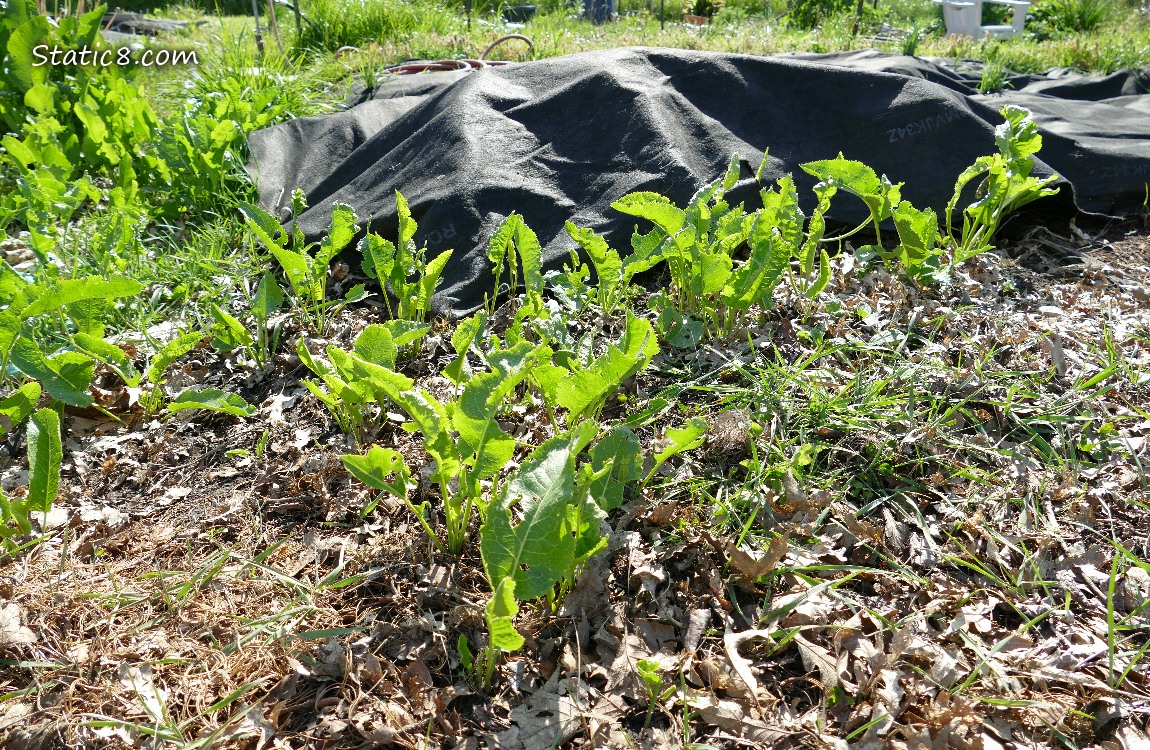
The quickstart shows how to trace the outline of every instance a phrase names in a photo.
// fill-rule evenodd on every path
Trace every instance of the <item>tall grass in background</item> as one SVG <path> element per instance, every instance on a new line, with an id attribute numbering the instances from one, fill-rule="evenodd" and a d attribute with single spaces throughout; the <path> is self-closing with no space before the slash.
<path id="1" fill-rule="evenodd" d="M 393 41 L 419 34 L 449 34 L 460 30 L 463 25 L 462 4 L 435 2 L 431 0 L 310 0 L 303 9 L 314 24 L 304 24 L 298 45 L 302 49 L 320 49 L 333 51 L 345 46 L 360 46 L 373 41 Z"/>

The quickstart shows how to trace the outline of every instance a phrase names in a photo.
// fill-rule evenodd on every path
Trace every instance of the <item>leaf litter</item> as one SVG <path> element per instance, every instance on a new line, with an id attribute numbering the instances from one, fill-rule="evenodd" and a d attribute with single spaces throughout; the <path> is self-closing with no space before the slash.
<path id="1" fill-rule="evenodd" d="M 940 294 L 909 287 L 881 269 L 864 273 L 841 256 L 821 305 L 781 298 L 778 313 L 725 342 L 663 355 L 634 385 L 640 403 L 677 384 L 677 403 L 640 432 L 645 450 L 656 451 L 662 431 L 698 414 L 709 424 L 703 446 L 662 466 L 660 480 L 611 514 L 608 550 L 592 560 L 556 615 L 526 608 L 516 622 L 527 646 L 503 664 L 495 693 L 483 695 L 469 682 L 454 643 L 482 632 L 485 582 L 477 553 L 436 554 L 402 503 L 386 497 L 366 516 L 369 492 L 344 472 L 337 457 L 350 447 L 328 414 L 299 385 L 300 363 L 283 356 L 270 375 L 257 379 L 198 350 L 176 378 L 240 393 L 260 410 L 250 421 L 205 414 L 114 424 L 95 413 L 74 421 L 66 447 L 59 518 L 45 524 L 48 540 L 0 570 L 0 742 L 12 747 L 496 748 L 611 747 L 1025 748 L 1037 747 L 1146 748 L 1150 532 L 1145 495 L 1150 386 L 1150 242 L 1143 233 L 1096 235 L 1070 266 L 1035 235 L 968 263 Z M 327 342 L 349 342 L 371 319 L 367 308 L 340 313 Z M 0 481 L 17 492 L 28 476 L 16 449 L 0 455 Z M 378 437 L 420 467 L 418 445 L 393 423 Z M 542 429 L 543 415 L 524 413 L 519 435 Z M 105 400 L 129 402 L 109 384 Z M 416 361 L 412 375 L 441 369 Z"/>

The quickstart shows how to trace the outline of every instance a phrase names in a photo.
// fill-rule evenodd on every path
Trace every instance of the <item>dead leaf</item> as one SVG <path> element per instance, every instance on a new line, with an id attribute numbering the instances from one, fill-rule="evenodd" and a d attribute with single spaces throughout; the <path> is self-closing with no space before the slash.
<path id="1" fill-rule="evenodd" d="M 19 605 L 12 603 L 0 605 L 0 649 L 12 646 L 33 644 L 38 641 L 36 634 L 22 624 L 23 612 Z"/>
<path id="2" fill-rule="evenodd" d="M 159 722 L 166 720 L 164 702 L 153 681 L 152 670 L 150 665 L 147 661 L 137 665 L 124 661 L 118 667 L 118 674 L 121 684 L 135 695 L 145 712 L 152 721 Z"/>
<path id="3" fill-rule="evenodd" d="M 770 638 L 773 631 L 765 629 L 757 629 L 744 631 L 740 633 L 733 633 L 729 631 L 724 635 L 724 645 L 727 656 L 735 672 L 749 690 L 749 695 L 757 701 L 758 683 L 752 670 L 752 664 L 750 660 L 743 657 L 738 653 L 738 648 L 742 643 L 755 638 Z"/>
<path id="4" fill-rule="evenodd" d="M 692 653 L 696 651 L 703 634 L 710 623 L 711 617 L 711 612 L 709 609 L 701 608 L 690 611 L 688 629 L 684 641 L 684 649 Z"/>
<path id="5" fill-rule="evenodd" d="M 846 654 L 840 654 L 837 658 L 827 649 L 808 640 L 801 633 L 795 635 L 794 640 L 799 650 L 804 666 L 809 673 L 818 670 L 825 690 L 830 691 L 839 685 L 841 674 L 846 666 Z"/>
<path id="6" fill-rule="evenodd" d="M 579 732 L 583 724 L 580 704 L 589 705 L 588 689 L 581 680 L 559 682 L 557 672 L 555 677 L 540 690 L 528 697 L 527 701 L 511 711 L 510 718 L 517 731 L 518 746 L 528 750 L 547 750 L 564 745 Z M 573 686 L 578 695 L 578 702 L 569 694 Z"/>
<path id="7" fill-rule="evenodd" d="M 731 566 L 743 581 L 752 582 L 772 571 L 785 556 L 789 550 L 788 540 L 784 537 L 775 537 L 771 542 L 761 557 L 756 557 L 728 542 L 727 549 Z"/>

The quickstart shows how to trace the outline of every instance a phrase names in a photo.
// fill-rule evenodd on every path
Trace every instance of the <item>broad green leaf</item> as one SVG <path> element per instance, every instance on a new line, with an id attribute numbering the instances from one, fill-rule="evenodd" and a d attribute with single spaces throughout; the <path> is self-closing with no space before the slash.
<path id="1" fill-rule="evenodd" d="M 284 296 L 272 272 L 265 271 L 256 290 L 256 294 L 252 302 L 252 312 L 258 321 L 265 321 L 280 308 L 284 300 Z"/>
<path id="2" fill-rule="evenodd" d="M 909 268 L 922 263 L 928 257 L 937 252 L 937 240 L 939 232 L 936 213 L 931 209 L 917 210 L 908 201 L 902 201 L 892 211 L 893 218 L 900 241 L 900 253 L 903 263 Z"/>
<path id="3" fill-rule="evenodd" d="M 627 484 L 643 479 L 643 459 L 639 439 L 630 429 L 620 426 L 596 443 L 590 450 L 591 467 L 597 476 L 589 486 L 590 495 L 603 510 L 611 510 L 621 505 Z"/>
<path id="4" fill-rule="evenodd" d="M 303 336 L 297 340 L 296 351 L 302 363 L 313 373 L 321 377 L 334 374 L 333 368 L 324 361 L 315 359 L 308 348 Z"/>
<path id="5" fill-rule="evenodd" d="M 761 232 L 770 232 L 773 228 L 777 231 L 782 240 L 796 252 L 802 242 L 805 217 L 799 205 L 798 193 L 792 178 L 788 175 L 777 181 L 777 190 L 765 190 L 761 192 L 763 207 L 759 213 Z"/>
<path id="6" fill-rule="evenodd" d="M 1042 148 L 1042 138 L 1029 110 L 1015 105 L 1007 105 L 1000 112 L 1006 121 L 995 128 L 995 140 L 1001 154 L 1011 161 L 1018 161 L 1034 155 Z"/>
<path id="7" fill-rule="evenodd" d="M 395 346 L 401 349 L 412 344 L 421 339 L 431 330 L 431 326 L 424 323 L 407 320 L 389 320 L 382 323 L 391 333 Z"/>
<path id="8" fill-rule="evenodd" d="M 94 298 L 73 302 L 65 307 L 65 314 L 74 323 L 76 331 L 88 334 L 97 337 L 103 337 L 105 329 L 105 323 L 108 319 L 112 308 L 112 302 L 105 298 Z"/>
<path id="9" fill-rule="evenodd" d="M 368 233 L 360 242 L 358 246 L 363 259 L 361 266 L 363 271 L 369 278 L 378 279 L 383 283 L 387 279 L 396 254 L 396 248 L 394 244 L 374 233 Z"/>
<path id="10" fill-rule="evenodd" d="M 557 384 L 556 395 L 559 405 L 569 410 L 572 424 L 585 416 L 594 416 L 603 403 L 622 383 L 645 367 L 659 350 L 653 328 L 646 319 L 636 317 L 628 310 L 624 333 L 618 344 L 609 345 L 606 352 L 585 369 L 574 373 Z"/>
<path id="11" fill-rule="evenodd" d="M 506 397 L 528 374 L 528 366 L 536 362 L 537 350 L 528 342 L 522 342 L 509 349 L 489 353 L 488 360 L 491 371 L 473 376 L 467 383 L 458 400 L 450 410 L 451 424 L 458 434 L 459 453 L 463 456 L 474 456 L 473 472 L 475 479 L 490 477 L 499 472 L 513 456 L 516 442 L 500 428 L 496 418 Z"/>
<path id="12" fill-rule="evenodd" d="M 435 257 L 432 261 L 427 264 L 419 281 L 419 290 L 416 302 L 416 309 L 421 313 L 425 314 L 431 311 L 431 301 L 440 283 L 440 279 L 443 271 L 452 256 L 452 250 L 446 250 Z"/>
<path id="13" fill-rule="evenodd" d="M 208 303 L 208 309 L 215 321 L 210 331 L 212 337 L 211 346 L 219 351 L 227 353 L 242 348 L 249 348 L 254 346 L 254 342 L 250 334 L 240 321 L 214 304 Z"/>
<path id="14" fill-rule="evenodd" d="M 468 645 L 467 636 L 462 633 L 458 637 L 456 646 L 459 656 L 461 665 L 466 672 L 470 673 L 474 671 L 474 657 Z"/>
<path id="15" fill-rule="evenodd" d="M 276 238 L 283 233 L 283 229 L 279 221 L 273 216 L 257 206 L 248 203 L 240 202 L 239 209 L 245 217 L 247 226 L 269 250 L 284 249 L 283 245 Z"/>
<path id="16" fill-rule="evenodd" d="M 798 257 L 799 263 L 799 278 L 802 286 L 808 289 L 812 282 L 810 278 L 815 270 L 815 265 L 819 257 L 819 246 L 824 236 L 826 227 L 825 214 L 829 209 L 831 200 L 837 191 L 837 187 L 831 183 L 820 183 L 814 189 L 820 201 L 813 212 L 809 225 L 807 237 L 801 246 Z"/>
<path id="17" fill-rule="evenodd" d="M 667 305 L 660 310 L 656 323 L 661 339 L 672 347 L 682 349 L 696 347 L 706 336 L 706 329 L 703 322 L 691 315 L 685 315 L 681 313 L 672 305 Z"/>
<path id="18" fill-rule="evenodd" d="M 572 534 L 575 538 L 571 571 L 581 565 L 607 546 L 607 538 L 603 536 L 601 529 L 603 521 L 607 520 L 607 513 L 592 499 L 583 494 L 584 500 L 568 505 L 568 520 L 566 533 Z M 582 467 L 580 474 L 590 474 L 590 467 Z M 581 481 L 580 485 L 586 489 L 586 481 Z M 570 581 L 572 585 L 576 582 Z"/>
<path id="19" fill-rule="evenodd" d="M 528 299 L 534 299 L 540 303 L 544 287 L 542 272 L 542 248 L 534 231 L 521 219 L 517 224 L 515 239 L 518 252 L 523 271 L 523 281 Z"/>
<path id="20" fill-rule="evenodd" d="M 729 191 L 735 187 L 738 181 L 741 169 L 741 161 L 739 156 L 735 154 L 730 159 L 727 170 L 723 178 L 721 185 L 723 192 Z"/>
<path id="21" fill-rule="evenodd" d="M 17 310 L 9 307 L 9 312 L 18 313 L 24 304 L 18 304 L 18 298 L 22 298 L 25 290 L 29 287 L 29 282 L 22 277 L 5 262 L 0 262 L 0 304 L 12 306 L 17 306 Z"/>
<path id="22" fill-rule="evenodd" d="M 397 497 L 406 498 L 407 492 L 407 481 L 410 477 L 410 473 L 402 457 L 397 451 L 383 448 L 377 445 L 371 448 L 366 455 L 342 455 L 341 459 L 346 469 L 363 483 L 375 489 L 389 492 Z"/>
<path id="23" fill-rule="evenodd" d="M 83 333 L 78 333 L 73 335 L 73 340 L 78 349 L 113 368 L 129 387 L 137 386 L 141 377 L 128 355 L 121 348 L 98 337 Z"/>
<path id="24" fill-rule="evenodd" d="M 502 277 L 505 265 L 509 263 L 513 266 L 510 271 L 514 273 L 516 260 L 513 254 L 508 258 L 509 252 L 514 253 L 514 246 L 512 241 L 513 233 L 513 220 L 519 217 L 514 213 L 502 222 L 496 229 L 488 243 L 487 254 L 488 259 L 493 265 L 493 273 L 497 280 Z"/>
<path id="25" fill-rule="evenodd" d="M 158 385 L 163 381 L 166 370 L 175 360 L 191 351 L 203 340 L 204 336 L 196 331 L 182 335 L 170 342 L 154 355 L 145 374 L 146 381 L 154 385 Z"/>
<path id="26" fill-rule="evenodd" d="M 497 228 L 488 245 L 488 257 L 494 264 L 494 272 L 497 278 L 501 278 L 503 269 L 506 263 L 512 279 L 516 279 L 524 285 L 526 296 L 537 314 L 541 308 L 543 287 L 542 266 L 542 250 L 536 234 L 526 224 L 521 215 L 512 212 Z M 521 266 L 524 275 L 519 279 L 518 270 Z"/>
<path id="27" fill-rule="evenodd" d="M 700 418 L 692 418 L 681 428 L 670 428 L 666 430 L 664 435 L 668 445 L 655 454 L 653 465 L 644 480 L 644 484 L 650 481 L 657 470 L 669 459 L 674 456 L 701 446 L 705 439 L 706 427 L 706 421 Z"/>
<path id="28" fill-rule="evenodd" d="M 394 370 L 398 352 L 398 348 L 394 341 L 391 330 L 386 326 L 379 324 L 371 324 L 357 337 L 354 343 L 354 352 L 360 357 L 367 361 Z"/>
<path id="29" fill-rule="evenodd" d="M 270 247 L 270 251 L 282 267 L 293 293 L 302 300 L 307 301 L 314 299 L 314 291 L 311 276 L 311 267 L 307 257 L 293 251 L 277 247 Z M 324 284 L 324 279 L 320 278 L 319 282 Z"/>
<path id="30" fill-rule="evenodd" d="M 0 432 L 7 432 L 20 424 L 34 412 L 42 394 L 42 389 L 38 382 L 32 381 L 23 385 L 14 392 L 0 401 Z"/>
<path id="31" fill-rule="evenodd" d="M 343 304 L 352 304 L 357 303 L 373 295 L 367 292 L 365 285 L 361 284 L 357 284 L 348 289 L 343 298 Z"/>
<path id="32" fill-rule="evenodd" d="M 203 409 L 243 417 L 250 417 L 256 415 L 257 409 L 237 394 L 211 388 L 190 388 L 177 395 L 168 405 L 168 412 L 175 413 L 190 409 Z"/>
<path id="33" fill-rule="evenodd" d="M 589 228 L 578 228 L 568 220 L 564 225 L 568 234 L 587 254 L 595 270 L 600 304 L 606 306 L 606 302 L 614 297 L 623 280 L 623 263 L 618 253 L 610 247 L 604 239 Z"/>
<path id="34" fill-rule="evenodd" d="M 340 420 L 341 410 L 348 404 L 332 392 L 325 391 L 317 382 L 309 379 L 305 379 L 301 381 L 305 388 L 310 392 Z M 344 426 L 341 421 L 340 426 Z"/>
<path id="35" fill-rule="evenodd" d="M 519 610 L 516 598 L 516 581 L 512 578 L 508 577 L 500 580 L 494 588 L 493 596 L 485 606 L 485 619 L 492 645 L 504 652 L 513 652 L 519 650 L 525 643 L 524 638 L 515 630 L 513 621 Z"/>
<path id="36" fill-rule="evenodd" d="M 800 165 L 803 170 L 821 181 L 832 182 L 837 187 L 860 197 L 879 197 L 882 191 L 882 186 L 878 176 L 873 169 L 861 162 L 845 159 L 841 153 L 834 159 L 814 161 Z"/>
<path id="37" fill-rule="evenodd" d="M 671 245 L 665 232 L 657 228 L 646 234 L 642 235 L 637 232 L 633 233 L 631 241 L 632 253 L 623 259 L 624 269 L 623 273 L 624 283 L 629 283 L 635 275 L 651 269 L 660 262 L 664 261 Z"/>
<path id="38" fill-rule="evenodd" d="M 397 247 L 399 252 L 410 254 L 414 248 L 414 236 L 418 228 L 416 223 L 412 217 L 409 205 L 407 201 L 400 191 L 396 190 L 398 229 L 398 242 Z"/>
<path id="39" fill-rule="evenodd" d="M 790 258 L 790 251 L 773 227 L 768 227 L 758 214 L 749 237 L 750 252 L 746 261 L 736 269 L 721 294 L 722 303 L 733 309 L 746 310 L 758 302 L 765 310 L 769 305 L 773 294 L 773 289 Z M 779 256 L 784 256 L 779 264 Z"/>
<path id="40" fill-rule="evenodd" d="M 872 168 L 860 162 L 844 159 L 841 153 L 836 159 L 811 162 L 800 165 L 803 170 L 819 179 L 823 183 L 846 191 L 860 198 L 868 207 L 874 221 L 882 221 L 889 217 L 891 206 L 899 202 L 899 185 L 892 185 L 885 177 L 879 178 Z"/>
<path id="41" fill-rule="evenodd" d="M 43 83 L 37 83 L 25 92 L 24 99 L 24 104 L 35 112 L 40 115 L 48 115 L 54 112 L 55 108 L 55 96 L 57 89 L 53 86 L 47 85 Z"/>
<path id="42" fill-rule="evenodd" d="M 26 337 L 19 337 L 11 349 L 10 361 L 19 371 L 32 378 L 39 380 L 51 397 L 72 406 L 89 407 L 94 401 L 89 391 L 93 373 L 93 360 L 77 352 L 64 352 L 48 358 L 32 340 Z"/>
<path id="43" fill-rule="evenodd" d="M 81 279 L 68 279 L 57 282 L 42 294 L 38 298 L 22 311 L 21 315 L 25 319 L 68 305 L 84 300 L 121 298 L 138 295 L 143 289 L 143 285 L 132 279 L 121 277 L 100 278 L 95 275 Z"/>
<path id="44" fill-rule="evenodd" d="M 546 441 L 533 452 L 505 484 L 503 494 L 489 506 L 481 532 L 480 548 L 488 581 L 501 581 L 513 577 L 517 596 L 524 600 L 534 599 L 548 592 L 572 568 L 576 541 L 568 526 L 568 507 L 578 499 L 575 484 L 575 461 L 578 454 L 594 436 L 596 425 L 585 423 L 578 428 Z M 512 507 L 518 507 L 523 514 L 517 524 L 512 523 Z"/>
<path id="45" fill-rule="evenodd" d="M 486 313 L 481 311 L 458 322 L 451 338 L 452 347 L 456 354 L 456 358 L 444 369 L 443 374 L 457 384 L 461 383 L 464 374 L 470 372 L 466 359 L 467 354 L 477 337 L 486 325 L 487 317 Z"/>
<path id="46" fill-rule="evenodd" d="M 28 451 L 29 481 L 26 502 L 30 510 L 47 514 L 57 496 L 62 458 L 62 444 L 59 415 L 53 409 L 40 409 L 32 415 L 28 429 Z"/>
<path id="47" fill-rule="evenodd" d="M 809 299 L 813 299 L 826 288 L 829 282 L 831 274 L 830 261 L 827 251 L 820 247 L 818 259 L 819 258 L 818 275 L 814 282 L 806 289 L 805 296 Z"/>
<path id="48" fill-rule="evenodd" d="M 613 203 L 612 207 L 616 210 L 626 214 L 649 220 L 670 237 L 675 236 L 683 227 L 686 216 L 685 212 L 674 205 L 669 198 L 656 193 L 648 192 L 637 192 L 628 195 Z"/>
<path id="49" fill-rule="evenodd" d="M 692 260 L 690 274 L 692 291 L 700 297 L 710 295 L 720 291 L 726 286 L 732 275 L 733 262 L 730 256 L 722 253 L 701 254 Z"/>
<path id="50" fill-rule="evenodd" d="M 313 277 L 325 279 L 328 265 L 352 240 L 356 233 L 356 225 L 358 218 L 351 206 L 337 202 L 332 204 L 332 217 L 326 234 L 314 259 L 312 273 Z"/>
<path id="51" fill-rule="evenodd" d="M 49 22 L 46 16 L 34 15 L 12 29 L 7 41 L 7 55 L 4 63 L 8 74 L 14 78 L 23 90 L 27 90 L 39 83 L 43 83 L 48 77 L 48 65 L 33 66 L 32 49 L 46 39 L 51 38 Z M 19 4 L 19 0 L 13 0 L 8 6 Z"/>

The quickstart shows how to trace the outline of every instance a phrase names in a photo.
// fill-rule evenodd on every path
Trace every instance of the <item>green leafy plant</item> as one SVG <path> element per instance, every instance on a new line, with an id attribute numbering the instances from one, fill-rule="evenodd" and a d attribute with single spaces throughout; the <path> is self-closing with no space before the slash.
<path id="1" fill-rule="evenodd" d="M 376 415 L 371 414 L 372 405 L 379 403 L 379 391 L 371 381 L 381 370 L 389 372 L 394 369 L 401 350 L 425 335 L 430 327 L 406 321 L 395 320 L 369 325 L 353 343 L 354 355 L 333 347 L 327 349 L 328 361 L 317 358 L 308 350 L 306 341 L 302 337 L 297 345 L 297 353 L 306 367 L 319 377 L 319 381 L 305 380 L 304 385 L 331 411 L 342 431 L 351 436 L 359 443 L 374 429 Z"/>
<path id="2" fill-rule="evenodd" d="M 829 276 L 829 259 L 817 249 L 821 234 L 822 201 L 812 221 L 811 236 L 803 243 L 803 218 L 792 181 L 786 177 L 774 188 L 762 190 L 764 208 L 749 215 L 742 206 L 732 207 L 724 200 L 725 192 L 734 187 L 739 177 L 740 159 L 734 157 L 724 177 L 700 190 L 683 210 L 663 196 L 652 193 L 633 193 L 612 204 L 616 210 L 651 221 L 656 227 L 646 234 L 635 234 L 632 239 L 633 253 L 623 260 L 620 282 L 608 275 L 613 290 L 628 283 L 634 275 L 665 262 L 672 280 L 670 292 L 653 294 L 648 303 L 657 311 L 660 334 L 672 346 L 687 347 L 706 337 L 729 335 L 753 308 L 766 309 L 772 304 L 773 292 L 793 256 L 800 259 L 800 269 L 795 279 L 802 280 L 817 272 L 817 276 L 803 287 L 812 298 L 824 287 Z M 749 247 L 748 259 L 736 261 L 735 253 Z M 587 235 L 582 236 L 584 247 L 594 244 Z"/>
<path id="3" fill-rule="evenodd" d="M 283 305 L 284 295 L 271 272 L 264 272 L 251 303 L 251 310 L 256 322 L 256 345 L 254 351 L 257 362 L 262 365 L 269 363 L 273 354 L 277 348 L 281 327 L 269 328 L 270 317 Z"/>
<path id="4" fill-rule="evenodd" d="M 1042 139 L 1029 111 L 1015 105 L 1008 105 L 1000 111 L 1005 121 L 995 128 L 995 143 L 1000 153 L 981 157 L 958 177 L 953 196 L 946 209 L 946 232 L 954 248 L 954 262 L 958 263 L 991 249 L 989 242 L 1007 215 L 1038 199 L 1056 194 L 1059 189 L 1050 187 L 1057 179 L 1057 175 L 1041 179 L 1031 176 L 1035 154 L 1041 149 Z M 953 231 L 953 213 L 967 185 L 978 177 L 983 177 L 975 193 L 975 200 L 964 209 L 961 237 L 956 238 Z"/>
<path id="5" fill-rule="evenodd" d="M 553 408 L 562 407 L 568 411 L 568 425 L 572 426 L 585 419 L 597 421 L 606 400 L 626 381 L 648 365 L 659 349 L 652 325 L 646 320 L 632 315 L 628 310 L 622 336 L 618 342 L 609 344 L 605 352 L 596 358 L 591 355 L 589 346 L 580 348 L 586 353 L 582 356 L 573 351 L 561 351 L 553 354 L 550 362 L 542 362 L 532 369 L 531 377 L 543 393 L 546 401 Z"/>
<path id="6" fill-rule="evenodd" d="M 444 251 L 428 263 L 425 259 L 426 248 L 416 250 L 413 238 L 418 227 L 402 194 L 396 190 L 397 213 L 399 226 L 398 241 L 395 245 L 373 233 L 368 233 L 358 245 L 363 257 L 362 269 L 366 275 L 381 282 L 384 287 L 384 297 L 389 317 L 419 323 L 427 322 L 431 312 L 431 300 L 440 283 L 440 277 L 452 254 L 451 250 Z M 392 296 L 396 301 L 393 307 Z"/>
<path id="7" fill-rule="evenodd" d="M 42 389 L 39 383 L 34 380 L 21 386 L 5 398 L 0 399 L 0 431 L 7 433 L 22 423 L 35 411 L 42 394 Z"/>
<path id="8" fill-rule="evenodd" d="M 245 350 L 250 353 L 258 366 L 266 368 L 278 343 L 279 328 L 269 329 L 269 318 L 282 303 L 284 298 L 278 285 L 270 272 L 265 271 L 251 300 L 251 312 L 256 324 L 254 338 L 241 321 L 215 305 L 208 302 L 207 309 L 213 320 L 210 331 L 212 347 L 221 352 L 230 353 Z"/>
<path id="9" fill-rule="evenodd" d="M 329 349 L 333 362 L 354 375 L 357 383 L 377 401 L 388 400 L 410 416 L 403 429 L 421 434 L 424 449 L 435 463 L 431 479 L 439 486 L 446 530 L 446 544 L 436 535 L 431 536 L 437 546 L 454 554 L 461 553 L 466 542 L 470 520 L 477 507 L 482 515 L 487 505 L 483 484 L 489 480 L 495 493 L 499 486 L 498 474 L 513 456 L 517 442 L 499 426 L 497 417 L 506 408 L 505 399 L 528 375 L 547 349 L 522 342 L 510 348 L 488 352 L 487 359 L 488 370 L 472 375 L 456 396 L 441 400 L 414 386 L 410 379 L 383 366 L 369 362 L 360 355 Z"/>
<path id="10" fill-rule="evenodd" d="M 704 16 L 709 17 L 718 13 L 724 6 L 724 0 L 683 0 L 681 8 L 681 12 L 685 15 Z"/>
<path id="11" fill-rule="evenodd" d="M 534 231 L 529 228 L 519 214 L 512 213 L 497 228 L 488 244 L 487 257 L 492 262 L 495 281 L 494 291 L 486 300 L 486 309 L 489 314 L 494 314 L 498 298 L 508 293 L 515 293 L 521 282 L 524 286 L 526 303 L 517 313 L 517 320 L 521 320 L 524 315 L 538 316 L 542 314 L 543 300 L 542 248 Z"/>
<path id="12" fill-rule="evenodd" d="M 144 380 L 150 387 L 142 392 L 140 400 L 146 414 L 153 414 L 165 405 L 167 369 L 179 358 L 192 351 L 204 341 L 204 335 L 198 332 L 188 332 L 167 343 L 152 357 L 144 374 Z M 204 409 L 238 416 L 249 417 L 255 415 L 256 409 L 236 394 L 222 391 L 218 389 L 191 387 L 172 397 L 167 403 L 168 413 L 176 413 L 189 409 Z"/>
<path id="13" fill-rule="evenodd" d="M 579 228 L 569 221 L 564 224 L 568 234 L 584 251 L 592 263 L 596 277 L 595 282 L 596 300 L 604 314 L 611 315 L 629 298 L 631 289 L 630 276 L 626 274 L 623 262 L 618 252 L 609 247 L 606 241 L 589 228 Z"/>
<path id="14" fill-rule="evenodd" d="M 897 264 L 911 277 L 927 282 L 942 270 L 943 249 L 937 245 L 938 231 L 937 218 L 931 209 L 917 210 L 907 201 L 901 200 L 901 183 L 892 184 L 886 176 L 879 177 L 871 168 L 860 162 L 844 159 L 841 154 L 836 159 L 813 162 L 802 165 L 803 170 L 821 180 L 815 188 L 821 202 L 828 201 L 839 189 L 861 199 L 869 211 L 869 218 L 858 227 L 837 237 L 840 241 L 871 224 L 875 233 L 875 244 L 859 246 L 855 254 L 865 261 L 875 257 Z M 893 219 L 901 243 L 891 251 L 882 246 L 881 223 Z"/>
<path id="15" fill-rule="evenodd" d="M 103 336 L 105 319 L 112 300 L 138 294 L 143 287 L 137 282 L 123 277 L 68 279 L 50 279 L 35 283 L 29 282 L 0 262 L 0 357 L 0 381 L 10 365 L 23 375 L 38 381 L 52 398 L 72 406 L 85 407 L 94 403 L 89 388 L 93 372 L 93 358 L 62 345 L 70 332 L 95 339 Z"/>
<path id="16" fill-rule="evenodd" d="M 411 477 L 410 472 L 401 455 L 396 451 L 373 445 L 365 455 L 354 454 L 341 456 L 341 460 L 348 471 L 366 485 L 382 492 L 387 492 L 402 499 L 432 539 L 435 535 L 426 520 L 427 507 L 417 507 L 412 504 L 408 496 L 409 484 Z M 362 515 L 366 516 L 375 508 L 379 501 L 377 497 L 364 508 Z"/>
<path id="17" fill-rule="evenodd" d="M 16 189 L 0 192 L 0 227 L 15 218 L 32 233 L 32 247 L 42 261 L 59 240 L 70 216 L 86 201 L 106 197 L 113 206 L 139 202 L 140 183 L 149 188 L 166 187 L 174 181 L 165 160 L 152 147 L 161 124 L 147 99 L 120 73 L 118 65 L 45 65 L 43 49 L 90 49 L 109 57 L 116 54 L 99 34 L 104 7 L 76 16 L 66 16 L 54 22 L 39 13 L 33 0 L 11 0 L 0 15 L 0 83 L 0 133 L 4 148 L 0 153 L 0 183 L 11 182 Z M 95 179 L 111 180 L 112 188 L 103 195 L 95 187 Z"/>
<path id="18" fill-rule="evenodd" d="M 978 88 L 980 94 L 1002 93 L 1008 87 L 1007 78 L 1007 73 L 1002 63 L 997 60 L 987 60 L 984 64 Z"/>
<path id="19" fill-rule="evenodd" d="M 329 316 L 335 309 L 364 298 L 366 293 L 362 285 L 353 286 L 343 300 L 327 301 L 327 277 L 329 263 L 349 245 L 356 233 L 357 216 L 351 207 L 340 203 L 333 204 L 331 223 L 322 241 L 308 245 L 296 220 L 307 207 L 302 191 L 297 189 L 292 195 L 293 215 L 291 232 L 285 233 L 276 218 L 257 206 L 245 203 L 239 204 L 247 226 L 280 264 L 295 299 L 297 309 L 307 327 L 313 328 L 321 335 L 325 332 Z M 296 250 L 288 249 L 289 240 Z"/>
<path id="20" fill-rule="evenodd" d="M 587 492 L 594 474 L 588 466 L 577 467 L 577 457 L 596 436 L 597 425 L 585 422 L 576 429 L 552 438 L 536 448 L 507 482 L 488 508 L 480 534 L 480 547 L 486 575 L 494 593 L 484 612 L 489 632 L 488 644 L 476 665 L 482 687 L 489 688 L 500 652 L 513 651 L 522 646 L 522 640 L 514 630 L 513 619 L 519 610 L 516 601 L 561 596 L 555 587 L 573 583 L 576 570 L 606 544 L 600 533 L 600 522 L 606 516 Z"/>
<path id="21" fill-rule="evenodd" d="M 28 428 L 28 473 L 29 479 L 26 493 L 23 498 L 7 498 L 0 489 L 0 544 L 11 553 L 21 546 L 18 541 L 19 537 L 31 534 L 33 514 L 38 513 L 46 519 L 58 492 L 62 454 L 62 444 L 59 415 L 53 409 L 40 409 L 31 415 Z"/>

